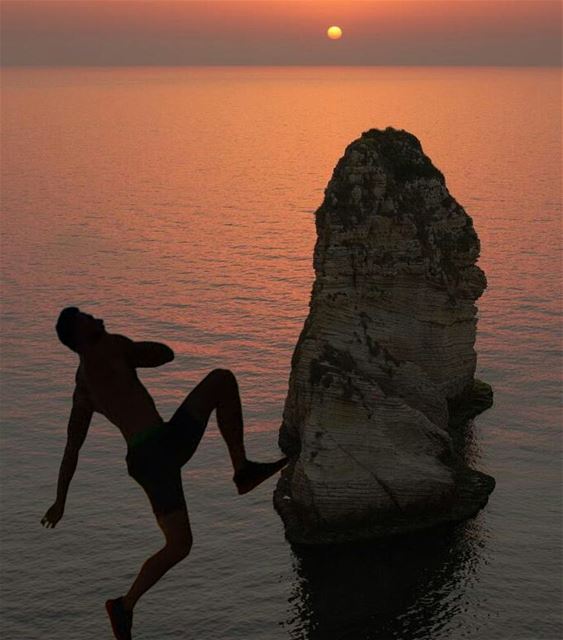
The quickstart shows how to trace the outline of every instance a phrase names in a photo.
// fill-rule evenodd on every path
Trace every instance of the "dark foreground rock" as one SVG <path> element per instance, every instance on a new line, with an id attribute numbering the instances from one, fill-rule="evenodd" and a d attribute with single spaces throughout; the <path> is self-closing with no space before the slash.
<path id="1" fill-rule="evenodd" d="M 370 130 L 348 146 L 335 169 L 316 217 L 317 239 L 314 254 L 315 279 L 310 302 L 310 310 L 292 358 L 288 392 L 279 439 L 283 452 L 292 457 L 275 490 L 274 503 L 284 522 L 289 541 L 303 543 L 341 542 L 403 533 L 473 516 L 486 503 L 495 479 L 467 466 L 450 433 L 493 403 L 491 387 L 474 379 L 477 358 L 474 349 L 477 322 L 475 302 L 486 288 L 486 276 L 476 264 L 481 248 L 470 217 L 448 192 L 443 175 L 424 153 L 417 138 L 403 129 Z"/>

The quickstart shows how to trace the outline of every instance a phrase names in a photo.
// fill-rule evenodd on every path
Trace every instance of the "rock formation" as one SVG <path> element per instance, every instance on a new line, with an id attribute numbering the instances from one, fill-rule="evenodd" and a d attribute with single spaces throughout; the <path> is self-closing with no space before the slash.
<path id="1" fill-rule="evenodd" d="M 470 217 L 448 192 L 443 174 L 431 163 L 414 134 L 389 127 L 384 130 L 372 129 L 350 144 L 336 166 L 316 216 L 317 239 L 314 254 L 315 281 L 311 293 L 310 310 L 292 357 L 288 391 L 280 434 L 280 447 L 293 459 L 280 478 L 273 501 L 284 522 L 289 541 L 300 543 L 326 543 L 392 535 L 471 517 L 485 504 L 495 479 L 468 467 L 458 452 L 449 430 L 493 404 L 490 386 L 474 379 L 476 364 L 475 342 L 477 318 L 475 302 L 486 288 L 486 276 L 476 264 L 481 247 Z"/>

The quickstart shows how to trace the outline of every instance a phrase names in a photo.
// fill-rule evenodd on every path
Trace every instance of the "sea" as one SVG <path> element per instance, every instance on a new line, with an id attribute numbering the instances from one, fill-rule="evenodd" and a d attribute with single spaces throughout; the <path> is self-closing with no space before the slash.
<path id="1" fill-rule="evenodd" d="M 394 127 L 412 132 L 445 178 L 448 190 L 471 216 L 481 242 L 480 264 L 489 286 L 477 303 L 477 376 L 494 387 L 494 405 L 463 428 L 468 463 L 496 478 L 496 488 L 477 517 L 451 527 L 394 540 L 320 548 L 292 548 L 271 502 L 275 478 L 243 497 L 236 494 L 228 454 L 213 413 L 198 451 L 182 472 L 194 541 L 193 551 L 137 603 L 132 637 L 145 640 L 556 640 L 562 638 L 561 282 L 561 69 L 536 67 L 327 67 L 5 68 L 1 77 L 1 398 L 0 465 L 1 637 L 7 640 L 98 640 L 112 637 L 103 602 L 126 592 L 144 560 L 161 547 L 164 541 L 143 491 L 126 473 L 124 439 L 104 417 L 95 413 L 69 492 L 64 517 L 54 529 L 43 529 L 40 520 L 54 500 L 78 358 L 58 341 L 54 327 L 60 309 L 73 304 L 104 320 L 108 332 L 169 344 L 177 358 L 166 366 L 138 370 L 165 420 L 214 367 L 233 371 L 241 393 L 248 455 L 269 461 L 279 457 L 278 438 L 293 352 L 308 311 L 314 273 L 315 215 L 334 167 L 349 143 L 371 128 Z"/>

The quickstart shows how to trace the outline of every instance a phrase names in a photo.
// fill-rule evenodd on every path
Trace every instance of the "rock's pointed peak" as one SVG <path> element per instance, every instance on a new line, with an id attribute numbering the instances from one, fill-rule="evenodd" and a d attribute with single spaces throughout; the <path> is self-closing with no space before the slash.
<path id="1" fill-rule="evenodd" d="M 366 279 L 372 282 L 374 275 L 395 275 L 399 273 L 425 273 L 426 279 L 445 287 L 452 296 L 480 297 L 486 285 L 486 277 L 475 264 L 480 252 L 480 244 L 470 216 L 448 191 L 443 174 L 424 153 L 418 139 L 409 132 L 388 127 L 384 130 L 371 129 L 347 146 L 344 154 L 338 162 L 326 189 L 324 200 L 316 212 L 317 241 L 313 263 L 318 278 L 341 279 L 348 274 L 357 282 Z M 362 256 L 363 262 L 351 271 L 341 259 L 348 253 L 351 260 Z M 451 287 L 457 287 L 457 294 Z"/>
<path id="2" fill-rule="evenodd" d="M 375 215 L 412 217 L 416 220 L 435 216 L 437 205 L 448 206 L 455 202 L 448 192 L 444 176 L 423 151 L 419 140 L 412 133 L 387 126 L 387 130 L 370 129 L 346 147 L 344 154 L 339 160 L 325 191 L 325 197 L 317 212 L 317 217 L 322 222 L 326 214 L 333 212 L 345 229 L 349 229 L 358 223 L 367 222 Z M 466 215 L 467 221 L 472 220 Z"/>
<path id="3" fill-rule="evenodd" d="M 392 144 L 401 143 L 404 145 L 410 145 L 422 153 L 422 147 L 418 138 L 413 134 L 403 129 L 399 129 L 389 126 L 384 129 L 373 128 L 363 132 L 358 140 L 365 139 L 372 140 L 380 144 Z"/>
<path id="4" fill-rule="evenodd" d="M 435 178 L 445 185 L 444 175 L 434 166 L 430 158 L 424 154 L 421 143 L 415 135 L 407 131 L 388 127 L 384 130 L 373 129 L 363 132 L 360 138 L 351 145 L 367 145 L 368 152 L 377 153 L 381 163 L 386 172 L 398 182 L 406 182 L 418 178 Z"/>

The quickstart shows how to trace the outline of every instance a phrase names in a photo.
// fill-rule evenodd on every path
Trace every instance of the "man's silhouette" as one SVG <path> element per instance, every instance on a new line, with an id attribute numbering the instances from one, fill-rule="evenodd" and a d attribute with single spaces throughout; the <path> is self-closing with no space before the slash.
<path id="1" fill-rule="evenodd" d="M 214 369 L 191 391 L 168 422 L 163 421 L 152 398 L 136 374 L 136 367 L 157 367 L 173 360 L 175 354 L 167 345 L 154 342 L 136 342 L 122 335 L 106 333 L 103 321 L 81 311 L 76 307 L 67 307 L 60 312 L 56 327 L 60 341 L 80 356 L 68 428 L 67 442 L 59 472 L 56 500 L 40 522 L 47 528 L 54 528 L 63 515 L 68 488 L 76 468 L 79 450 L 84 442 L 94 410 L 101 413 L 121 431 L 127 443 L 127 472 L 144 488 L 165 539 L 165 546 L 146 560 L 128 592 L 121 597 L 105 602 L 115 637 L 119 640 L 131 639 L 132 613 L 137 600 L 172 567 L 188 555 L 193 543 L 181 478 L 181 467 L 191 458 L 201 439 L 212 411 L 216 410 L 217 424 L 228 448 L 234 471 L 233 479 L 239 494 L 246 493 L 281 469 L 287 462 L 287 457 L 272 463 L 258 463 L 247 460 L 244 447 L 242 411 L 236 378 L 229 369 Z"/>

